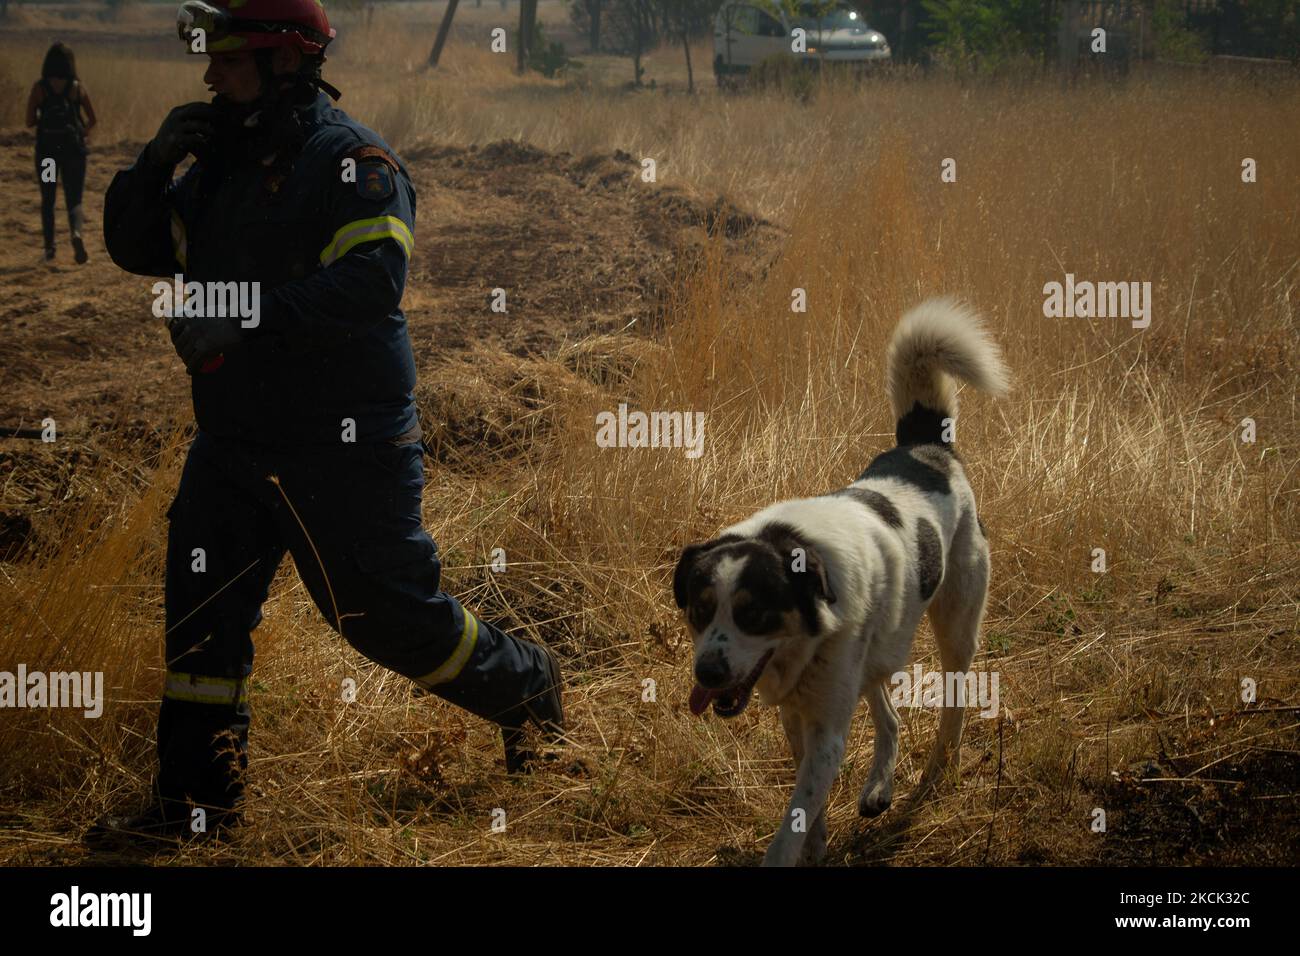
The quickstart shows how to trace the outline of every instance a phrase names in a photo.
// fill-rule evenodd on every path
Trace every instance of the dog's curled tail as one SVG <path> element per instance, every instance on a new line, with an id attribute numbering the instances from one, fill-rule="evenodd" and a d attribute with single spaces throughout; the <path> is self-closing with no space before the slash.
<path id="1" fill-rule="evenodd" d="M 978 389 L 998 395 L 1008 390 L 1010 376 L 998 348 L 975 313 L 951 298 L 929 299 L 904 314 L 891 339 L 886 358 L 888 391 L 897 422 L 896 430 L 898 445 L 943 441 L 943 418 L 956 420 L 958 403 L 955 377 Z"/>

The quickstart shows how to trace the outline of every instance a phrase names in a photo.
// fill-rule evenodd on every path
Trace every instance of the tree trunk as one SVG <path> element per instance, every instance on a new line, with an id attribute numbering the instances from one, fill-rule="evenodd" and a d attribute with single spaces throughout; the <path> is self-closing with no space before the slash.
<path id="1" fill-rule="evenodd" d="M 536 8 L 537 0 L 520 0 L 519 42 L 517 53 L 517 72 L 521 75 L 525 73 L 532 45 L 533 31 L 536 15 Z"/>
<path id="2" fill-rule="evenodd" d="M 435 43 L 428 59 L 427 67 L 432 69 L 438 66 L 440 56 L 450 29 L 458 4 L 459 0 L 450 0 L 436 36 Z"/>
<path id="3" fill-rule="evenodd" d="M 913 47 L 914 9 L 911 3 L 905 0 L 900 15 L 899 33 L 900 32 L 898 51 L 900 59 L 909 60 L 913 59 L 915 54 Z"/>
<path id="4" fill-rule="evenodd" d="M 641 61 L 643 46 L 643 20 L 639 0 L 633 0 L 636 4 L 633 11 L 634 53 L 634 86 L 640 88 L 642 75 Z"/>
<path id="5" fill-rule="evenodd" d="M 688 76 L 688 93 L 694 94 L 693 72 L 690 49 L 688 31 L 684 29 L 681 36 L 685 53 Z"/>
<path id="6" fill-rule="evenodd" d="M 526 11 L 526 0 L 520 0 L 519 13 L 518 38 L 516 53 L 517 60 L 516 69 L 517 74 L 523 75 L 526 67 L 526 46 L 525 33 Z"/>
<path id="7" fill-rule="evenodd" d="M 587 0 L 587 7 L 589 18 L 589 52 L 595 54 L 599 52 L 602 4 L 603 0 Z"/>

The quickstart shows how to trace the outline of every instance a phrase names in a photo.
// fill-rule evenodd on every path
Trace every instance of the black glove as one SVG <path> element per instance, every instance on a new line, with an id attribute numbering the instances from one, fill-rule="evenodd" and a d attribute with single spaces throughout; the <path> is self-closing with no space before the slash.
<path id="1" fill-rule="evenodd" d="M 162 123 L 156 135 L 147 147 L 150 160 L 160 166 L 174 167 L 188 154 L 207 145 L 215 134 L 215 109 L 211 104 L 196 102 L 173 108 Z"/>
<path id="2" fill-rule="evenodd" d="M 178 317 L 171 320 L 169 327 L 172 341 L 189 374 L 193 375 L 209 360 L 237 348 L 245 340 L 239 317 Z"/>

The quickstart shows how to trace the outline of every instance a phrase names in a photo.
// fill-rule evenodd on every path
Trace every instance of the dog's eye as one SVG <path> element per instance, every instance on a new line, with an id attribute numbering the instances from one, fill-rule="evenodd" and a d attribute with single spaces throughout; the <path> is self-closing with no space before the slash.
<path id="1" fill-rule="evenodd" d="M 746 604 L 735 610 L 733 617 L 736 624 L 739 628 L 751 634 L 759 634 L 769 632 L 776 629 L 777 616 L 768 610 L 754 604 Z"/>

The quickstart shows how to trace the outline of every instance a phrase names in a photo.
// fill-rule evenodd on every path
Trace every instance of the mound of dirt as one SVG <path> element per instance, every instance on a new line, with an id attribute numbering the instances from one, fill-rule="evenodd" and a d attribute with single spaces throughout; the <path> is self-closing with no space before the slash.
<path id="1" fill-rule="evenodd" d="M 496 385 L 487 377 L 462 395 L 465 365 L 481 365 L 484 354 L 564 365 L 560 353 L 589 336 L 652 334 L 671 283 L 695 258 L 711 230 L 719 233 L 731 273 L 758 275 L 777 253 L 782 230 L 717 198 L 641 181 L 639 162 L 623 151 L 585 156 L 546 152 L 521 141 L 502 141 L 479 147 L 426 147 L 404 155 L 418 195 L 416 244 L 403 301 L 421 379 L 417 397 L 446 464 L 470 458 L 480 442 L 498 452 L 521 435 L 511 415 L 539 402 L 513 377 Z M 191 420 L 187 377 L 152 309 L 152 279 L 125 274 L 111 263 L 102 245 L 102 197 L 115 171 L 131 163 L 144 144 L 129 142 L 91 150 L 84 206 L 90 264 L 73 264 L 61 196 L 56 220 L 59 248 L 54 264 L 43 263 L 31 136 L 19 130 L 0 131 L 0 187 L 10 199 L 0 219 L 7 241 L 0 248 L 0 428 L 39 428 L 44 418 L 56 419 L 60 441 L 84 447 L 94 432 L 141 441 L 146 452 L 156 449 L 174 426 Z M 46 508 L 51 490 L 67 495 L 66 476 L 46 475 L 52 457 L 19 439 L 0 439 L 13 476 L 0 493 L 7 552 L 12 552 L 33 510 Z"/>
<path id="2" fill-rule="evenodd" d="M 651 324 L 678 269 L 687 264 L 711 230 L 722 230 L 733 269 L 743 272 L 762 269 L 775 250 L 779 229 L 744 213 L 722 199 L 706 200 L 681 189 L 641 183 L 638 161 L 623 151 L 576 158 L 566 152 L 551 154 L 519 141 L 502 141 L 480 148 L 427 148 L 406 155 L 420 193 L 416 252 L 406 302 L 418 359 L 472 343 L 494 345 L 518 355 L 536 353 L 578 336 Z M 492 312 L 494 289 L 503 290 L 506 312 Z"/>

